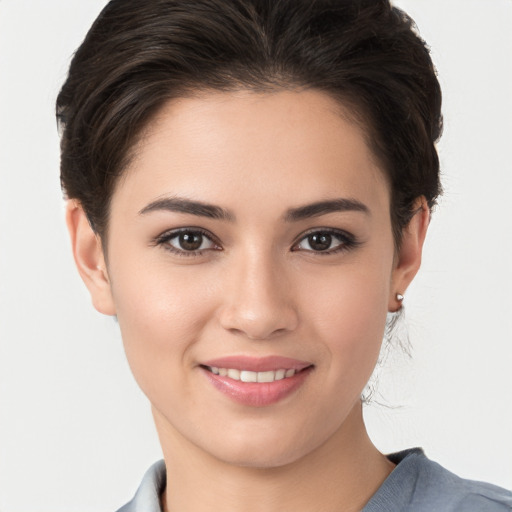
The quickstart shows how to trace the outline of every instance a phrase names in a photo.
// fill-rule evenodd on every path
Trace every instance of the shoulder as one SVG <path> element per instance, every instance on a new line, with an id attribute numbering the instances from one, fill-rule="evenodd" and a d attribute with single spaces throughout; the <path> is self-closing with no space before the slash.
<path id="1" fill-rule="evenodd" d="M 435 510 L 441 512 L 501 512 L 512 511 L 512 493 L 502 488 L 486 483 L 463 479 L 447 470 L 435 462 L 428 459 L 421 449 L 413 449 L 390 455 L 387 457 L 397 465 L 395 469 L 367 505 L 363 512 L 376 512 L 385 510 L 425 512 Z"/>
<path id="2" fill-rule="evenodd" d="M 512 493 L 502 488 L 486 483 L 462 479 L 426 457 L 421 449 L 413 449 L 389 455 L 388 458 L 397 465 L 395 469 L 364 508 L 362 512 L 382 512 L 386 511 L 403 512 L 409 511 L 420 512 L 498 512 L 512 512 Z M 137 512 L 141 510 L 148 512 L 161 512 L 160 502 L 159 498 L 165 487 L 166 475 L 163 459 L 151 466 L 145 475 L 133 499 L 116 512 Z"/>

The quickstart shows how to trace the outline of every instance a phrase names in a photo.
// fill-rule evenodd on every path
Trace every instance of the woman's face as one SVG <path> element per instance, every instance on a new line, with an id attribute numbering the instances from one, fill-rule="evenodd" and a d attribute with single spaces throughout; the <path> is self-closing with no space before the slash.
<path id="1" fill-rule="evenodd" d="M 399 308 L 394 295 L 409 284 L 394 249 L 390 219 L 390 195 L 386 179 L 366 144 L 361 128 L 346 119 L 336 101 L 317 91 L 261 93 L 211 93 L 169 102 L 150 126 L 137 148 L 137 154 L 113 194 L 109 224 L 107 270 L 97 278 L 105 284 L 92 289 L 93 299 L 101 312 L 117 315 L 129 363 L 140 386 L 151 402 L 162 443 L 193 447 L 229 463 L 262 467 L 277 466 L 298 460 L 348 428 L 346 420 L 359 405 L 361 393 L 372 372 L 379 353 L 387 311 Z"/>

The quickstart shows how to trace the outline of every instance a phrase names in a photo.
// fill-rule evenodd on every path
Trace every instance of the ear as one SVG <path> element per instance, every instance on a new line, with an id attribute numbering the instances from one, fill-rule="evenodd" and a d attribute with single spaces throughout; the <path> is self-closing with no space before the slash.
<path id="1" fill-rule="evenodd" d="M 402 302 L 397 298 L 397 294 L 404 295 L 407 288 L 420 268 L 422 255 L 422 250 L 428 227 L 430 220 L 430 211 L 426 199 L 422 196 L 416 202 L 414 206 L 415 213 L 406 227 L 402 230 L 402 239 L 400 248 L 395 259 L 395 266 L 393 270 L 389 301 L 388 306 L 388 311 L 393 312 L 397 311 L 401 308 Z"/>
<path id="2" fill-rule="evenodd" d="M 97 311 L 107 315 L 115 315 L 116 313 L 101 240 L 99 236 L 94 232 L 80 203 L 74 200 L 69 200 L 66 207 L 66 222 L 71 240 L 73 256 L 79 273 L 90 293 L 93 305 Z"/>

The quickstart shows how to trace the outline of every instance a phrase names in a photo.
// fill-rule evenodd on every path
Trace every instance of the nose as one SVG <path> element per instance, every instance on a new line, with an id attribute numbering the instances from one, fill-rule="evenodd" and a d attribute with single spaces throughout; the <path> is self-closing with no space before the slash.
<path id="1" fill-rule="evenodd" d="M 220 322 L 223 328 L 235 334 L 243 335 L 252 340 L 267 340 L 296 329 L 299 321 L 290 283 L 282 269 L 270 255 L 257 254 L 250 257 L 242 258 L 237 262 L 231 262 L 230 269 L 227 276 L 220 315 Z"/>

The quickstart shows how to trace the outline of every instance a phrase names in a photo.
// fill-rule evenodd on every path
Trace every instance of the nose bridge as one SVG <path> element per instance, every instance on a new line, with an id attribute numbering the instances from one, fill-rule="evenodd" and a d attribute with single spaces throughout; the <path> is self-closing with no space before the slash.
<path id="1" fill-rule="evenodd" d="M 280 333 L 292 330 L 296 328 L 298 321 L 297 313 L 294 306 L 293 298 L 284 266 L 271 250 L 260 250 L 248 249 L 230 262 L 228 291 L 224 300 L 221 321 L 224 328 L 234 332 L 243 333 L 250 339 L 266 339 Z"/>

